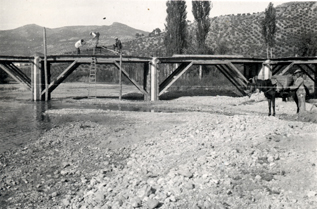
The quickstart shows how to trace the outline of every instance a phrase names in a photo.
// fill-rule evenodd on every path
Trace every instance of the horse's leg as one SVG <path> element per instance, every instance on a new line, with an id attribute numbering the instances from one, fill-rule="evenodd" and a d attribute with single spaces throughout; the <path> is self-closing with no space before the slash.
<path id="1" fill-rule="evenodd" d="M 268 101 L 268 105 L 269 111 L 268 116 L 271 116 L 271 99 L 267 99 Z"/>
<path id="2" fill-rule="evenodd" d="M 272 104 L 273 112 L 273 116 L 275 116 L 275 95 L 273 95 L 272 98 Z"/>
<path id="3" fill-rule="evenodd" d="M 294 100 L 296 104 L 297 109 L 296 113 L 299 113 L 299 106 L 298 101 L 299 103 L 298 98 L 296 92 L 293 92 L 293 96 L 292 94 Z"/>

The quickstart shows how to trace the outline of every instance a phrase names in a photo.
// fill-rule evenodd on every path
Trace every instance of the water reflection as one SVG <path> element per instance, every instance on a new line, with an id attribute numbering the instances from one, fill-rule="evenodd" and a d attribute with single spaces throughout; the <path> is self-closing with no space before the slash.
<path id="1" fill-rule="evenodd" d="M 42 127 L 42 123 L 50 123 L 51 121 L 48 115 L 43 114 L 45 111 L 50 109 L 52 105 L 51 102 L 34 102 L 33 105 L 33 116 L 34 120 L 33 121 L 35 125 L 33 126 L 36 127 Z"/>
<path id="2" fill-rule="evenodd" d="M 150 106 L 145 105 L 145 106 L 126 104 L 98 104 L 94 105 L 90 104 L 74 103 L 69 103 L 62 100 L 52 100 L 48 102 L 38 102 L 13 99 L 12 98 L 8 99 L 0 98 L 0 154 L 7 149 L 23 147 L 29 142 L 37 140 L 42 135 L 44 131 L 48 130 L 56 126 L 60 126 L 66 123 L 76 121 L 89 120 L 95 122 L 101 122 L 106 121 L 106 115 L 87 115 L 83 114 L 79 115 L 64 115 L 56 117 L 48 114 L 43 114 L 50 109 L 62 109 L 66 108 L 91 109 L 93 108 L 106 110 L 127 111 L 152 112 L 175 112 L 175 110 L 168 110 L 156 109 Z"/>
<path id="3" fill-rule="evenodd" d="M 16 101 L 11 100 L 5 101 L 1 100 L 0 103 L 0 142 L 1 144 L 0 149 L 0 153 L 7 149 L 23 146 L 26 142 L 30 141 L 35 140 L 40 136 L 43 131 L 51 128 L 51 121 L 49 116 L 43 114 L 46 110 L 50 108 L 50 103 L 41 102 L 23 101 Z"/>

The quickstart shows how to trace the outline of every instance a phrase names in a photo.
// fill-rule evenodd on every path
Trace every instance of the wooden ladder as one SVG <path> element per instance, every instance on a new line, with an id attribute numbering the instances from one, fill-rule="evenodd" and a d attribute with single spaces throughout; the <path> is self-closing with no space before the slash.
<path id="1" fill-rule="evenodd" d="M 90 66 L 89 78 L 89 82 L 90 86 L 89 84 L 88 94 L 88 98 L 96 98 L 96 80 L 97 76 L 96 73 L 97 75 L 96 58 L 94 57 L 92 57 L 92 60 Z"/>

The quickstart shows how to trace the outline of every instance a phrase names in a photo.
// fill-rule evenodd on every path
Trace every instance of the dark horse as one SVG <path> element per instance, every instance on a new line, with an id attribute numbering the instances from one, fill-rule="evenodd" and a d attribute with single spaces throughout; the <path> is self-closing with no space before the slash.
<path id="1" fill-rule="evenodd" d="M 250 92 L 251 93 L 258 89 L 262 92 L 263 92 L 266 98 L 267 98 L 269 111 L 268 116 L 275 116 L 275 99 L 279 91 L 280 92 L 282 89 L 282 85 L 276 80 L 275 79 L 271 80 L 272 79 L 262 80 L 253 79 L 252 78 L 251 83 L 248 84 L 248 88 Z M 272 115 L 271 109 L 273 109 L 273 113 Z"/>

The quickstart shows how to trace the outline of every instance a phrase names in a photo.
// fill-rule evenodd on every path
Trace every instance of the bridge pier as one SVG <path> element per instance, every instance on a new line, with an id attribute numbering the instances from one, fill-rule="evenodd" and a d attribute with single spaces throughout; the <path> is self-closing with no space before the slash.
<path id="1" fill-rule="evenodd" d="M 35 56 L 31 72 L 31 77 L 32 95 L 32 100 L 35 101 L 39 101 L 41 100 L 42 84 L 42 76 L 40 62 L 40 57 L 39 56 Z"/>
<path id="2" fill-rule="evenodd" d="M 38 55 L 35 55 L 32 68 L 31 71 L 31 76 L 32 96 L 32 100 L 35 101 L 44 101 L 45 99 L 45 87 L 46 89 L 45 83 L 44 64 L 44 63 Z M 48 63 L 48 69 L 47 67 L 48 73 L 48 84 L 50 84 L 50 66 Z M 51 93 L 49 90 L 48 92 L 48 99 L 49 101 L 51 97 Z"/>
<path id="3" fill-rule="evenodd" d="M 150 76 L 149 75 L 150 81 L 150 87 L 149 91 L 150 95 L 150 100 L 152 101 L 156 101 L 160 98 L 158 97 L 159 91 L 159 87 L 158 82 L 159 84 L 158 75 L 158 66 L 159 60 L 155 57 L 153 57 L 151 61 L 151 65 Z"/>

